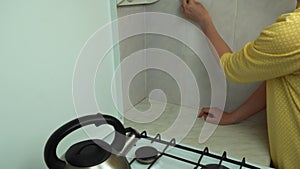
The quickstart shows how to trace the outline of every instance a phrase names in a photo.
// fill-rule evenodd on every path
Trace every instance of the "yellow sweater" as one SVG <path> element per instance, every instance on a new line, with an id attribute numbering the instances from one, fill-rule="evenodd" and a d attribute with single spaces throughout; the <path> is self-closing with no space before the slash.
<path id="1" fill-rule="evenodd" d="M 234 53 L 227 53 L 222 56 L 221 63 L 228 79 L 237 82 L 267 81 L 267 111 L 268 129 L 271 157 L 276 169 L 298 169 L 300 166 L 300 7 L 293 12 L 280 16 L 275 23 L 265 28 L 260 35 L 255 41 L 248 43 L 240 50 Z"/>

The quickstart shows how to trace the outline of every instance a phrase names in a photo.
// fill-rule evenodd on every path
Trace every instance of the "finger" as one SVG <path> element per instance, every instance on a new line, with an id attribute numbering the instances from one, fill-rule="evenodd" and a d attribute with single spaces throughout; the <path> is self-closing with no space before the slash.
<path id="1" fill-rule="evenodd" d="M 207 117 L 206 115 L 205 121 L 210 123 L 217 124 L 218 123 L 218 119 L 216 118 L 214 118 L 216 117 L 211 114 L 207 114 Z"/>
<path id="2" fill-rule="evenodd" d="M 198 114 L 198 118 L 202 118 L 205 114 L 204 112 L 201 112 Z"/>
<path id="3" fill-rule="evenodd" d="M 200 118 L 204 116 L 204 117 L 215 118 L 215 116 L 211 113 L 204 112 L 198 115 L 199 119 Z"/>
<path id="4" fill-rule="evenodd" d="M 195 0 L 189 0 L 188 3 L 191 4 L 195 4 L 196 3 Z"/>
<path id="5" fill-rule="evenodd" d="M 209 108 L 202 108 L 202 109 L 198 115 L 199 118 L 203 117 L 205 114 L 207 117 L 209 110 Z"/>
<path id="6" fill-rule="evenodd" d="M 198 116 L 198 118 L 202 118 L 206 119 L 208 115 L 209 114 L 204 113 L 200 113 Z"/>
<path id="7" fill-rule="evenodd" d="M 202 108 L 201 112 L 203 112 L 210 113 L 208 112 L 212 109 L 208 108 L 204 107 L 206 108 Z"/>
<path id="8" fill-rule="evenodd" d="M 214 118 L 206 117 L 205 121 L 213 124 L 218 124 L 218 120 L 217 120 Z"/>
<path id="9" fill-rule="evenodd" d="M 210 113 L 207 113 L 207 116 L 210 118 L 214 118 L 215 117 L 214 114 Z"/>
<path id="10" fill-rule="evenodd" d="M 204 114 L 203 108 L 199 113 L 198 116 L 198 118 L 201 118 Z"/>
<path id="11" fill-rule="evenodd" d="M 205 114 L 203 117 L 206 122 L 207 117 Z"/>
<path id="12" fill-rule="evenodd" d="M 182 5 L 184 9 L 187 5 L 188 3 L 188 0 L 182 0 Z"/>

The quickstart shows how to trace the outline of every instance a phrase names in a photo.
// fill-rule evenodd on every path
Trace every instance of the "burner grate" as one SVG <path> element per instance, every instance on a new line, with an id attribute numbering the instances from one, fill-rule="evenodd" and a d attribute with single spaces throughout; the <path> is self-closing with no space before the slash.
<path id="1" fill-rule="evenodd" d="M 152 168 L 152 167 L 160 158 L 165 157 L 171 158 L 184 163 L 187 163 L 194 166 L 194 169 L 209 168 L 208 166 L 207 168 L 207 164 L 202 164 L 203 157 L 207 156 L 208 157 L 218 160 L 219 163 L 214 165 L 213 164 L 214 168 L 225 168 L 222 164 L 226 163 L 230 163 L 240 167 L 240 169 L 247 168 L 255 169 L 259 169 L 259 168 L 246 163 L 246 161 L 244 157 L 241 161 L 234 160 L 227 157 L 227 153 L 225 151 L 222 155 L 222 156 L 210 153 L 208 148 L 206 147 L 203 151 L 189 147 L 183 145 L 177 144 L 176 143 L 175 139 L 173 139 L 168 142 L 161 139 L 161 135 L 159 134 L 158 134 L 154 137 L 150 137 L 148 136 L 146 131 L 144 131 L 140 134 L 140 138 L 143 138 L 151 141 L 151 143 L 157 142 L 158 143 L 165 145 L 164 149 L 158 153 L 158 156 L 154 159 L 152 163 L 149 164 L 148 169 Z M 199 155 L 199 157 L 198 161 L 191 161 L 191 160 L 168 153 L 165 151 L 171 146 L 185 151 L 192 152 Z M 130 165 L 131 165 L 138 159 L 134 158 L 130 161 Z"/>

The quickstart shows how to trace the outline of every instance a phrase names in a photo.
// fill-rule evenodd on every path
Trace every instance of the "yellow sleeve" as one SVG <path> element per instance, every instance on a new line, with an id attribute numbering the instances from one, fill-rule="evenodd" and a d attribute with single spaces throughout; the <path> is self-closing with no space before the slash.
<path id="1" fill-rule="evenodd" d="M 292 74 L 300 71 L 300 14 L 292 13 L 290 14 L 282 15 L 275 24 L 272 25 L 263 30 L 260 35 L 255 41 L 248 43 L 240 50 L 236 52 L 224 54 L 221 58 L 221 64 L 228 79 L 234 82 L 249 82 L 262 81 Z"/>

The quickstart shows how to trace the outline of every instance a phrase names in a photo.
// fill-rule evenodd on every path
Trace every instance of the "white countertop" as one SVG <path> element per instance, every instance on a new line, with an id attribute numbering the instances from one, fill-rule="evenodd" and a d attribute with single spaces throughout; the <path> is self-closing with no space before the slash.
<path id="1" fill-rule="evenodd" d="M 271 160 L 269 154 L 267 131 L 266 121 L 266 117 L 265 112 L 261 112 L 238 124 L 223 126 L 218 126 L 216 130 L 213 134 L 208 140 L 208 141 L 202 144 L 198 143 L 199 134 L 201 130 L 204 123 L 204 119 L 196 119 L 193 127 L 188 134 L 179 144 L 185 144 L 189 145 L 193 147 L 202 149 L 208 147 L 210 151 L 214 153 L 221 154 L 225 151 L 227 152 L 227 156 L 240 160 L 245 157 L 247 162 L 250 163 L 266 167 L 269 166 Z M 134 128 L 139 131 L 146 130 L 149 134 L 154 135 L 158 133 L 161 133 L 171 126 L 178 115 L 179 105 L 168 104 L 167 105 L 164 111 L 158 119 L 150 123 L 143 124 L 141 123 L 136 123 L 129 120 L 125 120 L 125 126 Z M 135 106 L 141 111 L 149 109 L 149 103 L 144 101 Z M 192 111 L 192 108 L 187 108 L 183 111 Z M 162 104 L 158 102 L 154 104 Z"/>
<path id="2" fill-rule="evenodd" d="M 236 125 L 219 126 L 210 139 L 206 143 L 201 144 L 194 140 L 198 140 L 200 130 L 204 123 L 204 119 L 198 119 L 192 130 L 188 135 L 182 142 L 182 143 L 202 148 L 208 147 L 211 150 L 209 151 L 221 154 L 225 151 L 227 152 L 228 156 L 238 159 L 245 157 L 247 162 L 257 164 L 263 166 L 269 166 L 271 160 L 269 155 L 268 140 L 267 132 L 266 119 L 265 112 L 261 112 L 246 120 Z"/>

